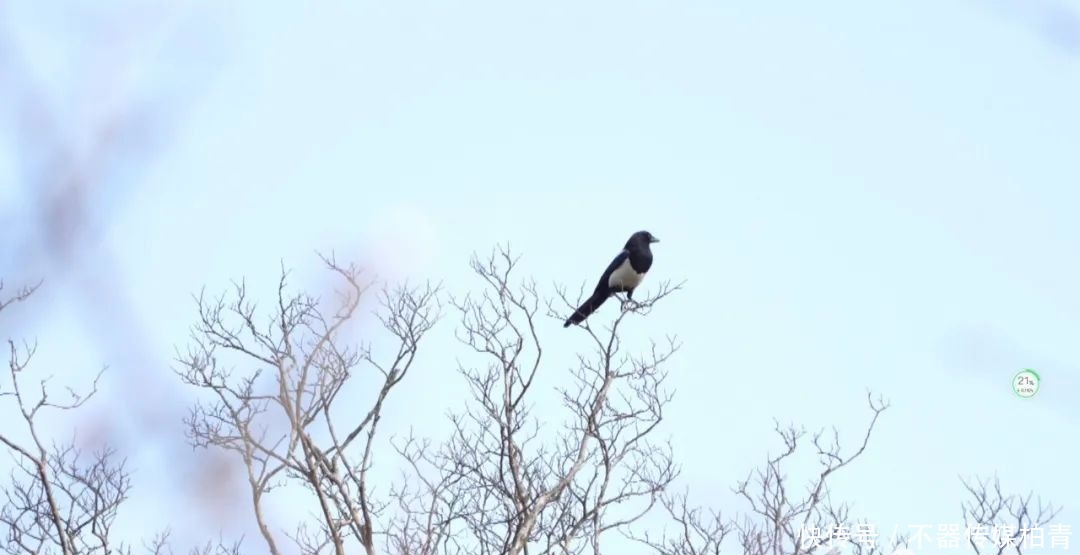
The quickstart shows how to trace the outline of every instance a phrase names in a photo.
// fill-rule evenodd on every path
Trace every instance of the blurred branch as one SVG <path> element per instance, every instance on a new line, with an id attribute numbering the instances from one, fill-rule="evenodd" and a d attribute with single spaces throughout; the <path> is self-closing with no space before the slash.
<path id="1" fill-rule="evenodd" d="M 141 338 L 140 305 L 130 301 L 121 264 L 104 239 L 143 181 L 138 172 L 145 171 L 170 136 L 172 124 L 182 121 L 185 110 L 198 96 L 198 87 L 218 57 L 198 55 L 200 64 L 177 65 L 176 51 L 187 57 L 212 44 L 203 25 L 191 25 L 194 4 L 183 2 L 144 6 L 134 11 L 96 2 L 67 10 L 36 9 L 33 2 L 21 8 L 0 4 L 0 141 L 13 150 L 14 180 L 10 185 L 22 201 L 0 207 L 0 221 L 13 222 L 4 230 L 10 234 L 10 256 L 0 260 L 5 272 L 45 275 L 51 284 L 70 287 L 75 294 L 63 305 L 82 317 L 92 345 L 106 354 L 123 378 L 138 377 L 140 383 L 158 378 L 160 374 L 140 372 L 157 358 L 145 348 L 154 342 Z M 130 406 L 140 416 L 116 421 L 120 425 L 153 426 L 164 403 L 142 403 L 135 393 Z M 24 37 L 50 37 L 48 50 L 60 56 L 41 56 Z M 74 16 L 79 22 L 75 33 L 68 25 Z M 66 67 L 41 66 L 49 59 Z M 168 87 L 174 79 L 183 83 L 183 87 Z M 200 32 L 196 42 L 187 33 Z M 134 383 L 135 379 L 122 379 L 119 384 Z M 170 395 L 176 390 L 163 387 L 164 394 Z M 40 319 L 40 312 L 28 315 Z"/>

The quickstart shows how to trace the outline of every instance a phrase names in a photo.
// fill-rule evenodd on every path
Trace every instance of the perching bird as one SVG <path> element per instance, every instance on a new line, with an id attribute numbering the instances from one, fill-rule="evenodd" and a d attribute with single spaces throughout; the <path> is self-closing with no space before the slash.
<path id="1" fill-rule="evenodd" d="M 564 323 L 564 327 L 582 322 L 612 295 L 619 292 L 626 292 L 628 300 L 632 300 L 633 290 L 639 285 L 652 264 L 653 258 L 649 244 L 659 242 L 657 238 L 647 231 L 640 231 L 633 234 L 626 243 L 623 249 L 604 271 L 593 293 Z"/>

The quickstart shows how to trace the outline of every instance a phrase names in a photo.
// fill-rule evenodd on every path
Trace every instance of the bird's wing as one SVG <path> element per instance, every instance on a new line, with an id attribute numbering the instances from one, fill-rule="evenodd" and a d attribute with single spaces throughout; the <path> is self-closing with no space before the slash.
<path id="1" fill-rule="evenodd" d="M 629 251 L 624 249 L 616 256 L 605 270 L 601 277 L 597 286 L 596 290 L 607 289 L 609 286 L 609 281 L 610 277 L 614 271 L 628 259 L 629 255 Z"/>

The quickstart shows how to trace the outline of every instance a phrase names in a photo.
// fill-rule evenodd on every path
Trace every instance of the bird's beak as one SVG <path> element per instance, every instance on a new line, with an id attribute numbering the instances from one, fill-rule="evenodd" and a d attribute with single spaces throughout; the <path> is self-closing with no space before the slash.
<path id="1" fill-rule="evenodd" d="M 650 238 L 649 242 L 652 243 L 657 243 L 661 241 L 657 238 L 658 237 L 653 236 L 650 236 Z"/>

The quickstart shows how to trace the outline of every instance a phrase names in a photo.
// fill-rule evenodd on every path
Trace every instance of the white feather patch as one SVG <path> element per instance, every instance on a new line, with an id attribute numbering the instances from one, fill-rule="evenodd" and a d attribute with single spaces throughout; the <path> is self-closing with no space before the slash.
<path id="1" fill-rule="evenodd" d="M 612 273 L 609 278 L 608 283 L 609 287 L 613 288 L 630 289 L 636 288 L 641 282 L 645 274 L 636 272 L 632 267 L 628 257 Z"/>

